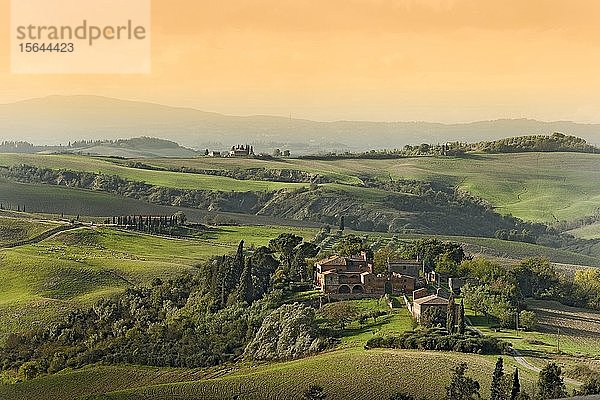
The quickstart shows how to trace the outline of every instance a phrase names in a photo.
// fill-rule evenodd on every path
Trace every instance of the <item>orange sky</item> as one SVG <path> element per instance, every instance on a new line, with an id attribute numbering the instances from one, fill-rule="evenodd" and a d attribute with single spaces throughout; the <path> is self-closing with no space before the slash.
<path id="1" fill-rule="evenodd" d="M 11 75 L 8 48 L 9 0 L 0 0 L 0 21 L 6 29 L 0 29 L 0 103 L 53 94 L 92 94 L 178 105 L 231 114 L 272 114 L 324 120 L 343 119 L 458 121 L 527 117 L 548 120 L 569 120 L 600 123 L 600 4 L 598 0 L 281 0 L 153 0 L 152 53 L 152 73 L 148 75 Z"/>

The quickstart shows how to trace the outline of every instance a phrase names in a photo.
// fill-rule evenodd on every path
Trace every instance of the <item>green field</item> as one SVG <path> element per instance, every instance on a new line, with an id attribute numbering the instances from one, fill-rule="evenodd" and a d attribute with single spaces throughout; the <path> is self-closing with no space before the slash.
<path id="1" fill-rule="evenodd" d="M 98 220 L 98 218 L 84 218 L 85 217 L 108 217 L 118 215 L 137 215 L 141 214 L 164 215 L 174 214 L 178 211 L 184 211 L 190 222 L 217 222 L 221 224 L 266 225 L 284 226 L 317 227 L 322 225 L 308 221 L 287 220 L 275 217 L 210 211 L 201 209 L 158 205 L 143 201 L 102 192 L 49 185 L 19 183 L 5 180 L 0 178 L 0 201 L 16 210 L 18 206 L 25 206 L 28 211 L 38 214 L 44 214 L 51 218 L 57 218 L 62 215 L 74 218 L 79 216 L 87 220 Z"/>
<path id="2" fill-rule="evenodd" d="M 84 398 L 90 395 L 108 393 L 98 399 L 190 399 L 232 399 L 236 394 L 241 399 L 298 399 L 311 384 L 318 384 L 324 387 L 329 399 L 385 399 L 395 392 L 402 391 L 429 399 L 441 399 L 450 375 L 449 368 L 461 361 L 467 362 L 470 367 L 468 375 L 476 377 L 482 386 L 482 396 L 489 396 L 490 381 L 495 362 L 494 357 L 442 352 L 427 352 L 353 348 L 329 352 L 316 356 L 289 362 L 242 367 L 223 376 L 189 382 L 167 383 L 169 379 L 190 381 L 190 371 L 181 371 L 178 379 L 173 370 L 132 367 L 125 368 L 113 367 L 86 368 L 80 371 L 68 372 L 15 385 L 0 387 L 0 396 L 16 400 L 57 399 L 66 400 Z M 521 370 L 521 382 L 525 389 L 531 387 L 536 377 L 525 370 Z M 505 369 L 510 372 L 515 365 L 509 358 L 505 358 Z"/>
<path id="3" fill-rule="evenodd" d="M 500 213 L 513 215 L 526 220 L 550 223 L 560 220 L 571 220 L 594 213 L 600 203 L 600 155 L 569 153 L 519 153 L 521 154 L 473 155 L 464 158 L 444 157 L 419 157 L 390 160 L 366 160 L 358 159 L 327 161 L 292 159 L 281 160 L 221 159 L 202 157 L 191 159 L 143 159 L 145 163 L 165 168 L 182 167 L 205 169 L 228 169 L 261 167 L 275 169 L 295 169 L 325 175 L 344 185 L 332 186 L 338 189 L 351 190 L 358 196 L 377 196 L 377 191 L 364 192 L 357 188 L 348 188 L 347 184 L 359 184 L 362 176 L 374 176 L 385 180 L 390 177 L 426 180 L 441 180 L 465 190 L 490 202 Z M 122 162 L 117 160 L 68 155 L 27 155 L 1 154 L 0 165 L 13 165 L 23 163 L 52 168 L 62 168 L 99 173 L 115 174 L 127 179 L 147 182 L 155 185 L 191 189 L 238 191 L 259 191 L 298 187 L 307 185 L 260 181 L 240 180 L 216 176 L 144 170 L 125 167 Z"/>
<path id="4" fill-rule="evenodd" d="M 145 182 L 152 185 L 185 189 L 228 191 L 273 191 L 286 188 L 294 188 L 308 185 L 307 184 L 285 183 L 264 181 L 238 180 L 226 177 L 194 174 L 190 174 L 162 171 L 155 171 L 130 168 L 98 158 L 68 155 L 40 155 L 0 154 L 0 165 L 13 165 L 24 164 L 55 169 L 63 169 L 112 175 L 117 175 L 128 180 Z"/>
<path id="5" fill-rule="evenodd" d="M 472 311 L 468 310 L 469 319 L 480 330 L 486 334 L 498 337 L 512 343 L 514 348 L 526 356 L 534 358 L 541 358 L 551 355 L 566 355 L 576 357 L 600 357 L 600 313 L 589 310 L 565 306 L 555 301 L 527 300 L 529 309 L 535 312 L 538 319 L 538 326 L 535 331 L 517 331 L 513 329 L 492 329 L 490 324 L 485 317 L 474 315 Z"/>

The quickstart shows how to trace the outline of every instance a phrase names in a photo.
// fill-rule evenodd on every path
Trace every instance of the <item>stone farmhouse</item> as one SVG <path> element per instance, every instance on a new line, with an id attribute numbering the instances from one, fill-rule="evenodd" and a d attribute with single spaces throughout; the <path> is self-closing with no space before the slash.
<path id="1" fill-rule="evenodd" d="M 362 252 L 360 255 L 350 256 L 351 257 L 334 256 L 321 260 L 316 263 L 316 284 L 320 289 L 322 294 L 345 295 L 382 295 L 386 293 L 394 294 L 405 293 L 410 293 L 415 288 L 416 278 L 412 276 L 403 274 L 396 272 L 389 272 L 386 274 L 374 274 L 372 261 L 367 256 L 366 252 Z"/>
<path id="2" fill-rule="evenodd" d="M 411 311 L 414 318 L 420 323 L 421 317 L 426 310 L 432 308 L 437 308 L 441 310 L 441 312 L 446 313 L 449 301 L 445 297 L 440 296 L 439 292 L 436 294 L 429 294 L 426 288 L 422 288 L 413 292 L 413 301 Z"/>
<path id="3" fill-rule="evenodd" d="M 232 147 L 228 154 L 229 157 L 245 157 L 252 156 L 254 155 L 254 151 L 253 146 L 247 145 L 238 145 L 236 146 L 232 146 Z"/>

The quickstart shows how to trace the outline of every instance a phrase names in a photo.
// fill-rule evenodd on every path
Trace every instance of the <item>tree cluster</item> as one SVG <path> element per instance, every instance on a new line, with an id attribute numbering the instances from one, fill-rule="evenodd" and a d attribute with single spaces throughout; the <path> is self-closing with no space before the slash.
<path id="1" fill-rule="evenodd" d="M 139 215 L 113 216 L 112 218 L 105 221 L 108 224 L 112 223 L 112 225 L 128 229 L 157 234 L 173 234 L 178 232 L 180 228 L 186 223 L 186 217 L 183 212 L 179 212 L 172 215 Z"/>
<path id="2" fill-rule="evenodd" d="M 401 255 L 408 259 L 418 259 L 422 261 L 427 271 L 435 271 L 439 273 L 447 274 L 451 276 L 457 276 L 457 273 L 454 271 L 466 257 L 463 246 L 459 243 L 448 241 L 443 241 L 436 239 L 419 239 L 414 241 L 406 243 L 399 251 Z"/>
<path id="3" fill-rule="evenodd" d="M 527 329 L 533 329 L 537 323 L 535 313 L 525 310 L 526 306 L 524 300 L 528 298 L 555 300 L 567 305 L 596 309 L 600 309 L 600 272 L 594 269 L 577 270 L 574 275 L 569 275 L 558 272 L 546 258 L 528 258 L 509 268 L 504 267 L 483 258 L 478 258 L 473 260 L 467 260 L 460 264 L 468 280 L 467 284 L 460 290 L 467 305 L 477 313 L 497 319 L 502 327 L 514 326 L 517 312 L 519 314 L 521 327 Z"/>
<path id="4" fill-rule="evenodd" d="M 551 135 L 538 135 L 515 137 L 507 138 L 495 141 L 485 142 L 478 143 L 472 146 L 473 150 L 489 153 L 509 153 L 532 152 L 569 152 L 596 153 L 600 152 L 600 149 L 588 144 L 584 139 L 560 133 L 554 133 Z"/>

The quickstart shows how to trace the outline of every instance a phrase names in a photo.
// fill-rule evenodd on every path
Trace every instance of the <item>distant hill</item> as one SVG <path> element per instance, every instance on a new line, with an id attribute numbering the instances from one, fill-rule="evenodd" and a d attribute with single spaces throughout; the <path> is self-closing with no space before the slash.
<path id="1" fill-rule="evenodd" d="M 196 151 L 182 146 L 175 142 L 162 139 L 146 137 L 140 137 L 138 138 L 111 140 L 86 140 L 70 142 L 66 145 L 60 145 L 56 146 L 48 145 L 37 145 L 22 141 L 4 141 L 0 143 L 0 153 L 27 153 L 32 154 L 36 153 L 45 154 L 66 153 L 97 156 L 119 157 L 128 158 L 161 157 L 175 157 L 182 158 L 193 157 L 199 154 Z"/>
<path id="2" fill-rule="evenodd" d="M 196 151 L 182 146 L 175 142 L 158 138 L 140 137 L 141 138 L 122 139 L 115 141 L 107 141 L 95 142 L 88 145 L 83 145 L 70 148 L 67 150 L 76 153 L 95 155 L 112 156 L 129 158 L 150 157 L 193 157 L 199 154 Z"/>
<path id="3" fill-rule="evenodd" d="M 292 150 L 299 145 L 297 152 L 307 152 L 301 146 L 319 148 L 319 144 L 328 143 L 320 149 L 324 151 L 344 149 L 361 150 L 402 147 L 406 144 L 441 143 L 448 141 L 474 142 L 495 140 L 511 136 L 546 134 L 561 132 L 581 137 L 593 144 L 600 144 L 600 124 L 581 124 L 563 121 L 553 122 L 543 122 L 527 119 L 484 121 L 462 124 L 447 124 L 423 122 L 375 122 L 353 121 L 322 122 L 271 116 L 230 116 L 187 108 L 179 108 L 147 103 L 92 96 L 52 96 L 8 104 L 0 105 L 0 139 L 5 140 L 24 140 L 38 144 L 57 144 L 80 139 L 113 139 L 143 136 L 159 137 L 176 141 L 186 146 L 201 149 L 217 142 L 224 150 L 234 144 L 240 143 L 263 144 L 255 147 L 260 151 L 271 151 L 273 144 L 289 145 Z"/>

